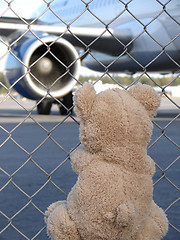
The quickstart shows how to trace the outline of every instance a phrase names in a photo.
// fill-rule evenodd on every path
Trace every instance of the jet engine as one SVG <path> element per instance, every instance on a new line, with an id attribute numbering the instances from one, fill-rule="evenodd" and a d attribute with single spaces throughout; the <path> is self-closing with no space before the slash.
<path id="1" fill-rule="evenodd" d="M 35 100 L 39 100 L 43 98 L 49 103 L 67 96 L 72 90 L 79 76 L 80 62 L 79 56 L 76 50 L 73 45 L 66 40 L 62 38 L 57 38 L 57 36 L 40 36 L 42 37 L 34 38 L 36 37 L 23 39 L 13 45 L 13 47 L 8 55 L 6 63 L 5 71 L 6 79 L 8 80 L 9 84 L 13 86 L 13 88 L 23 96 L 27 98 Z M 38 112 L 42 114 L 44 113 L 47 114 L 50 112 L 46 109 L 46 104 L 42 104 L 42 101 L 39 106 L 41 108 Z M 71 104 L 72 106 L 72 99 Z"/>

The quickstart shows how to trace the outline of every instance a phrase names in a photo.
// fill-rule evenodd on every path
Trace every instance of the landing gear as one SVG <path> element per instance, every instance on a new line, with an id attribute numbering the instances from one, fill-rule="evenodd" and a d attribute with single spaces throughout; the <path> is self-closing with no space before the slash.
<path id="1" fill-rule="evenodd" d="M 49 115 L 51 111 L 52 104 L 54 103 L 59 105 L 59 111 L 61 115 L 66 115 L 70 113 L 72 113 L 73 109 L 72 107 L 73 105 L 73 96 L 71 91 L 70 93 L 69 93 L 62 98 L 60 100 L 65 107 L 64 107 L 56 101 L 52 101 L 51 99 L 45 99 L 40 102 L 37 106 L 37 110 L 38 114 L 43 115 Z M 70 109 L 72 110 L 69 110 Z"/>
<path id="2" fill-rule="evenodd" d="M 63 97 L 61 102 L 62 102 L 65 107 L 66 105 L 66 108 L 62 107 L 64 106 L 59 105 L 59 110 L 61 115 L 66 115 L 70 113 L 72 113 L 73 107 L 72 109 L 73 103 L 73 96 L 71 91 L 70 93 L 69 93 L 65 96 Z M 69 110 L 70 109 L 72 110 Z"/>
<path id="3" fill-rule="evenodd" d="M 52 102 L 52 101 L 44 99 L 44 100 L 37 105 L 37 110 L 38 114 L 43 115 L 49 115 L 51 110 Z"/>

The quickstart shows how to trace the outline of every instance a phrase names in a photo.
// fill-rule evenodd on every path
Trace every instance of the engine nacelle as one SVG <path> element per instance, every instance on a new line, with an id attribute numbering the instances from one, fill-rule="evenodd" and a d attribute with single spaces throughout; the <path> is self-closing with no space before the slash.
<path id="1" fill-rule="evenodd" d="M 57 36 L 42 36 L 38 39 L 36 38 L 24 39 L 13 47 L 12 52 L 8 55 L 5 68 L 6 77 L 8 81 L 13 88 L 23 96 L 33 100 L 39 99 L 43 97 L 50 98 L 54 97 L 58 99 L 68 94 L 73 88 L 79 76 L 80 62 L 79 56 L 76 50 L 73 45 L 66 40 L 62 38 L 57 39 Z"/>

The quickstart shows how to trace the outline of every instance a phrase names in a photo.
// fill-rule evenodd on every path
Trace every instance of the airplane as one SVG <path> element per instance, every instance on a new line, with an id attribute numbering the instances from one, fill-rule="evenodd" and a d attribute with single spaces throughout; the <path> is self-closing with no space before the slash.
<path id="1" fill-rule="evenodd" d="M 10 85 L 23 96 L 37 101 L 37 109 L 39 114 L 49 114 L 51 109 L 52 103 L 58 103 L 60 107 L 60 114 L 67 114 L 67 110 L 71 108 L 73 104 L 72 95 L 72 90 L 77 82 L 80 72 L 80 66 L 82 65 L 92 70 L 111 73 L 123 72 L 132 74 L 138 72 L 144 72 L 148 71 L 162 73 L 172 72 L 175 73 L 180 71 L 180 0 L 174 0 L 170 1 L 158 0 L 137 0 L 93 0 L 89 1 L 85 0 L 54 0 L 47 4 L 43 3 L 36 13 L 31 19 L 20 18 L 0 17 L 0 31 L 1 41 L 8 47 L 9 51 L 5 67 L 5 75 Z"/>

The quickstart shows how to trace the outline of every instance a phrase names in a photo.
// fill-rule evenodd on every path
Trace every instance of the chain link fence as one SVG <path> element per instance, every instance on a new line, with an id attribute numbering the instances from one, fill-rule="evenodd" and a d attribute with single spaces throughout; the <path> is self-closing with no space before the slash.
<path id="1" fill-rule="evenodd" d="M 78 77 L 76 70 L 79 66 L 80 61 L 92 68 L 96 66 L 101 72 L 96 75 L 95 86 L 100 86 L 100 90 L 106 86 L 99 83 L 107 78 L 109 83 L 118 85 L 125 89 L 145 79 L 150 84 L 154 86 L 161 95 L 163 105 L 159 111 L 157 117 L 153 119 L 154 129 L 152 139 L 148 147 L 148 152 L 156 162 L 157 171 L 154 177 L 154 193 L 155 201 L 166 211 L 169 221 L 169 232 L 165 239 L 178 240 L 180 236 L 179 185 L 180 161 L 179 152 L 180 129 L 179 116 L 179 99 L 170 94 L 169 90 L 172 85 L 179 81 L 179 73 L 172 74 L 166 84 L 157 81 L 157 75 L 150 74 L 151 67 L 155 69 L 159 59 L 165 56 L 168 60 L 167 71 L 170 66 L 178 71 L 180 67 L 177 56 L 172 54 L 168 47 L 173 44 L 179 47 L 180 18 L 171 14 L 171 5 L 179 1 L 167 0 L 142 1 L 136 0 L 97 0 L 85 1 L 81 0 L 75 1 L 68 5 L 68 1 L 53 1 L 40 0 L 42 6 L 32 19 L 28 20 L 22 16 L 21 5 L 16 5 L 17 0 L 4 0 L 0 9 L 0 22 L 9 24 L 1 28 L 0 32 L 3 36 L 0 41 L 6 52 L 1 52 L 0 63 L 6 58 L 10 61 L 6 65 L 6 74 L 11 82 L 10 86 L 5 83 L 3 77 L 0 83 L 1 94 L 0 99 L 0 230 L 0 239 L 5 240 L 14 239 L 48 239 L 46 235 L 46 227 L 44 221 L 44 213 L 49 204 L 55 201 L 66 199 L 68 193 L 78 177 L 71 170 L 69 160 L 69 153 L 79 145 L 78 135 L 79 123 L 73 112 L 73 107 L 63 95 L 59 97 L 56 89 L 65 87 L 66 81 L 71 85 L 66 92 L 76 84 L 82 84 L 82 78 Z M 168 18 L 166 29 L 177 26 L 178 32 L 169 35 L 171 40 L 164 42 L 163 36 L 154 34 L 154 26 L 160 18 Z M 127 83 L 120 81 L 117 74 L 112 74 L 112 70 L 117 71 L 117 66 L 125 66 L 126 60 L 120 65 L 122 59 L 127 58 L 135 63 L 135 67 L 129 66 L 133 75 L 135 68 L 140 73 L 128 77 L 124 75 L 121 79 L 127 79 Z M 148 49 L 147 55 L 152 53 L 154 47 L 158 45 L 156 55 L 151 54 L 150 61 L 147 56 L 136 57 L 132 46 L 138 46 L 138 40 L 142 38 L 141 44 L 145 40 L 144 36 L 148 37 L 151 44 Z M 137 34 L 130 38 L 126 29 L 121 29 L 123 36 L 119 36 L 113 28 L 121 20 L 126 22 L 127 15 L 130 19 L 130 24 L 134 24 Z M 38 49 L 28 62 L 20 56 L 26 46 L 31 48 L 30 43 L 36 45 Z M 89 22 L 94 24 L 92 28 L 84 27 L 84 37 L 80 31 L 79 25 L 88 12 Z M 52 68 L 51 63 L 47 60 L 47 56 L 55 62 L 57 66 L 48 76 L 48 82 L 37 72 L 37 68 L 44 74 Z M 140 12 L 142 8 L 139 4 L 144 4 L 153 9 L 154 15 L 147 18 L 148 11 Z M 66 61 L 64 52 L 54 47 L 56 43 L 68 50 L 71 57 Z M 32 94 L 23 89 L 23 83 L 26 89 L 27 82 L 37 88 Z M 37 100 L 33 101 L 21 97 L 12 89 L 19 89 L 23 95 Z M 109 5 L 113 5 L 114 15 L 109 12 L 103 12 L 103 8 L 107 10 Z M 47 34 L 42 34 L 42 29 L 45 17 L 49 21 L 44 30 Z M 58 8 L 52 7 L 55 2 L 64 10 L 59 12 Z M 26 1 L 26 9 L 32 7 L 31 1 Z M 61 113 L 65 111 L 66 115 L 57 114 L 57 105 Z M 14 18 L 4 18 L 10 12 Z M 95 29 L 96 25 L 100 29 L 97 36 Z M 52 107 L 51 116 L 41 115 L 41 113 L 49 114 Z M 72 50 L 73 43 L 77 48 L 77 52 Z M 110 60 L 106 61 L 106 55 L 111 55 Z M 53 35 L 51 42 L 48 34 Z M 128 23 L 124 23 L 124 27 L 129 27 Z M 102 10 L 96 13 L 97 7 Z M 107 43 L 104 50 L 103 42 Z M 89 39 L 89 34 L 94 36 Z M 96 53 L 99 48 L 101 53 Z M 72 99 L 70 94 L 67 99 Z M 171 21 L 174 25 L 168 25 Z M 38 95 L 41 91 L 43 96 Z M 40 115 L 36 113 L 37 108 Z M 67 42 L 71 42 L 70 47 Z M 177 91 L 178 87 L 173 87 Z M 70 50 L 74 51 L 73 55 Z"/>

